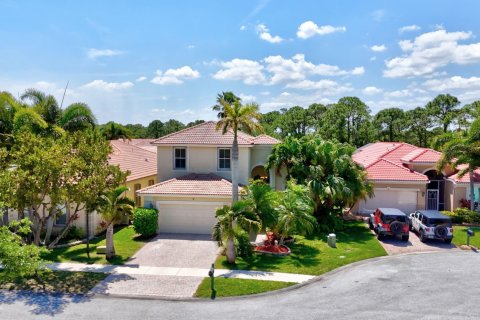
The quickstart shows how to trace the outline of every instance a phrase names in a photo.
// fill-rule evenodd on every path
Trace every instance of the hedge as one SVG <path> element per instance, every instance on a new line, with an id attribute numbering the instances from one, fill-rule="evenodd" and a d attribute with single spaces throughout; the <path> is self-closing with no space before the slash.
<path id="1" fill-rule="evenodd" d="M 480 224 L 480 215 L 478 212 L 469 210 L 470 209 L 462 208 L 458 208 L 454 210 L 456 211 L 443 211 L 444 214 L 450 217 L 451 217 L 453 223 L 457 223 L 459 224 L 463 223 L 474 224 Z"/>
<path id="2" fill-rule="evenodd" d="M 158 212 L 156 209 L 142 208 L 136 208 L 134 212 L 133 219 L 133 224 L 135 232 L 145 237 L 149 237 L 154 235 L 157 233 L 158 225 Z"/>

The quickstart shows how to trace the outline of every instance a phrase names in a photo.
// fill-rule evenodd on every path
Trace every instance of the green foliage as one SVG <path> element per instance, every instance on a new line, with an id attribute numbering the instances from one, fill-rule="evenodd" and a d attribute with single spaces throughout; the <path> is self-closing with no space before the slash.
<path id="1" fill-rule="evenodd" d="M 101 215 L 103 219 L 107 222 L 107 225 L 114 224 L 120 222 L 124 218 L 129 216 L 133 213 L 135 202 L 129 198 L 122 195 L 129 189 L 124 186 L 122 186 L 111 189 L 105 190 L 98 200 L 98 204 L 97 209 Z"/>
<path id="2" fill-rule="evenodd" d="M 446 133 L 450 124 L 455 120 L 459 113 L 459 109 L 457 108 L 460 102 L 457 98 L 448 94 L 440 94 L 431 101 L 426 105 L 426 109 L 427 113 L 435 119 L 437 123 L 443 127 L 443 132 Z"/>
<path id="3" fill-rule="evenodd" d="M 462 224 L 462 223 L 473 224 L 480 224 L 480 215 L 478 212 L 470 210 L 466 208 L 458 208 L 453 211 L 445 211 L 441 212 L 448 216 L 451 217 L 453 223 Z"/>
<path id="4" fill-rule="evenodd" d="M 261 221 L 262 229 L 264 230 L 268 228 L 272 229 L 275 225 L 277 221 L 277 213 L 275 209 L 278 206 L 280 195 L 276 192 L 266 183 L 260 180 L 250 180 L 250 184 L 243 189 L 244 193 L 242 199 L 250 204 L 251 208 Z"/>
<path id="5" fill-rule="evenodd" d="M 149 237 L 154 235 L 157 233 L 158 225 L 158 212 L 156 209 L 140 208 L 135 208 L 133 216 L 133 225 L 136 232 L 137 233 L 145 237 Z"/>
<path id="6" fill-rule="evenodd" d="M 84 238 L 85 236 L 85 232 L 80 228 L 76 226 L 70 226 L 67 231 L 63 238 L 63 240 L 67 242 L 73 240 L 80 240 Z"/>
<path id="7" fill-rule="evenodd" d="M 9 275 L 22 277 L 35 275 L 38 276 L 40 272 L 46 270 L 44 261 L 41 258 L 41 254 L 46 252 L 46 249 L 35 246 L 31 244 L 27 244 L 24 240 L 30 231 L 31 222 L 27 219 L 21 219 L 23 220 L 13 222 L 8 226 L 4 226 L 0 227 L 0 263 L 4 272 Z"/>
<path id="8" fill-rule="evenodd" d="M 235 245 L 236 255 L 239 257 L 248 257 L 252 256 L 253 252 L 252 247 L 250 240 L 249 235 L 246 231 L 242 230 L 238 230 L 234 241 Z"/>
<path id="9" fill-rule="evenodd" d="M 129 140 L 132 138 L 131 133 L 129 130 L 120 124 L 111 121 L 101 126 L 100 127 L 100 131 L 105 138 L 105 139 L 110 140 L 115 140 L 120 139 Z"/>

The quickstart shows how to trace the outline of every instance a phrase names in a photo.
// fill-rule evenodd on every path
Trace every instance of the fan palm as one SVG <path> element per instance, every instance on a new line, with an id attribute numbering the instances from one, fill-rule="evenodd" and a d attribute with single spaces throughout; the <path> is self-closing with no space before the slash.
<path id="1" fill-rule="evenodd" d="M 241 130 L 247 133 L 258 132 L 262 132 L 263 130 L 261 126 L 258 122 L 261 116 L 258 104 L 252 103 L 242 105 L 238 99 L 231 104 L 222 98 L 219 102 L 224 110 L 224 117 L 217 122 L 217 130 L 221 129 L 223 134 L 232 131 L 234 136 L 232 147 L 232 202 L 236 202 L 238 199 L 238 161 L 239 157 L 238 138 L 238 131 Z"/>
<path id="2" fill-rule="evenodd" d="M 226 205 L 216 210 L 216 217 L 218 221 L 214 227 L 212 236 L 218 243 L 221 246 L 225 245 L 226 249 L 226 256 L 229 263 L 235 263 L 236 258 L 235 243 L 235 239 L 242 231 L 259 230 L 261 225 L 260 218 L 253 211 L 249 202 L 245 201 L 239 201 L 229 206 Z"/>
<path id="3" fill-rule="evenodd" d="M 123 196 L 124 192 L 129 190 L 127 187 L 121 186 L 114 189 L 108 190 L 101 196 L 98 205 L 98 211 L 106 223 L 107 228 L 106 233 L 106 258 L 111 260 L 115 255 L 115 250 L 113 236 L 113 230 L 114 224 L 119 222 L 127 215 L 133 213 L 134 201 L 127 197 Z"/>

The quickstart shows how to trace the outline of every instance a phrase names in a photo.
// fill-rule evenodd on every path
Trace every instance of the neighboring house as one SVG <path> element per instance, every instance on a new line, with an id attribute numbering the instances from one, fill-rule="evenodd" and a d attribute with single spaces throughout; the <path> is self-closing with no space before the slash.
<path id="1" fill-rule="evenodd" d="M 157 147 L 157 174 L 159 183 L 136 192 L 143 198 L 145 207 L 156 207 L 159 211 L 159 232 L 182 233 L 211 234 L 212 228 L 216 221 L 215 216 L 216 209 L 221 206 L 231 204 L 232 193 L 231 174 L 231 148 L 233 140 L 233 132 L 228 132 L 224 134 L 216 129 L 216 122 L 210 121 L 165 136 L 155 140 L 151 144 Z M 239 184 L 247 185 L 249 179 L 264 179 L 275 189 L 284 189 L 284 180 L 276 170 L 272 169 L 267 173 L 265 165 L 274 145 L 281 141 L 266 135 L 261 135 L 254 137 L 239 131 L 238 135 L 239 153 Z"/>
<path id="2" fill-rule="evenodd" d="M 437 173 L 437 163 L 443 154 L 432 149 L 417 147 L 406 143 L 396 142 L 379 142 L 366 145 L 356 150 L 352 157 L 354 161 L 363 167 L 367 172 L 368 180 L 374 183 L 375 196 L 370 199 L 359 201 L 351 210 L 356 213 L 369 213 L 379 207 L 389 207 L 398 208 L 409 214 L 417 209 L 440 210 L 453 210 L 460 206 L 460 199 L 469 199 L 469 192 L 467 192 L 469 181 L 468 174 L 459 180 L 455 170 L 448 167 L 444 168 L 441 173 Z M 477 172 L 475 182 L 480 183 L 480 174 Z M 475 189 L 478 197 L 479 184 Z"/>

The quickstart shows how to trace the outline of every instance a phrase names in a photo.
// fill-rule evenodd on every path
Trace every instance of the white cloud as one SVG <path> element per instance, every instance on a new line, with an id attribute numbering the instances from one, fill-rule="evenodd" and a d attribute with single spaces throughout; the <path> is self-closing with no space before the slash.
<path id="1" fill-rule="evenodd" d="M 372 56 L 369 60 L 372 61 L 374 61 L 378 58 L 376 56 Z"/>
<path id="2" fill-rule="evenodd" d="M 193 70 L 190 66 L 185 66 L 175 69 L 169 69 L 164 72 L 160 70 L 156 70 L 156 76 L 151 81 L 152 83 L 161 85 L 178 84 L 182 84 L 185 80 L 189 80 L 199 78 L 201 74 L 197 70 Z"/>
<path id="3" fill-rule="evenodd" d="M 369 96 L 378 94 L 382 92 L 382 89 L 378 88 L 374 86 L 369 86 L 367 87 L 366 87 L 362 90 L 363 94 L 367 95 Z"/>
<path id="4" fill-rule="evenodd" d="M 278 36 L 272 36 L 270 33 L 268 28 L 263 24 L 259 24 L 256 28 L 258 34 L 260 38 L 261 39 L 270 43 L 279 43 L 283 41 L 284 39 L 277 35 Z"/>
<path id="5" fill-rule="evenodd" d="M 51 90 L 53 90 L 57 88 L 56 84 L 54 83 L 49 82 L 45 81 L 40 81 L 36 82 L 34 87 L 37 89 L 44 91 Z"/>
<path id="6" fill-rule="evenodd" d="M 351 71 L 350 73 L 353 75 L 361 75 L 365 73 L 365 69 L 362 65 L 361 67 L 356 67 L 352 70 Z"/>
<path id="7" fill-rule="evenodd" d="M 137 78 L 136 81 L 137 82 L 142 82 L 148 79 L 147 78 L 146 76 L 141 76 Z"/>
<path id="8" fill-rule="evenodd" d="M 284 96 L 290 96 L 291 94 L 291 93 L 284 91 L 286 92 L 283 92 L 279 95 Z"/>
<path id="9" fill-rule="evenodd" d="M 374 45 L 370 47 L 371 50 L 375 52 L 382 52 L 388 49 L 387 48 L 384 44 L 380 45 Z"/>
<path id="10" fill-rule="evenodd" d="M 191 44 L 187 46 L 187 49 L 194 49 L 196 46 L 192 44 Z"/>
<path id="11" fill-rule="evenodd" d="M 428 80 L 423 83 L 423 86 L 429 90 L 434 91 L 438 91 L 438 92 L 450 90 L 461 89 L 480 89 L 480 77 L 473 76 L 469 78 L 465 78 L 460 76 L 454 76 L 449 78 L 437 79 Z"/>
<path id="12" fill-rule="evenodd" d="M 409 26 L 404 26 L 398 29 L 398 32 L 401 34 L 405 32 L 410 32 L 417 31 L 421 29 L 419 26 L 415 25 L 407 25 Z"/>
<path id="13" fill-rule="evenodd" d="M 252 95 L 249 95 L 241 93 L 240 92 L 239 96 L 243 102 L 254 102 L 256 100 L 256 96 Z"/>
<path id="14" fill-rule="evenodd" d="M 337 32 L 344 32 L 346 31 L 346 27 L 342 26 L 338 27 L 336 27 L 329 25 L 319 26 L 315 23 L 313 21 L 309 20 L 310 21 L 303 22 L 298 28 L 297 35 L 299 38 L 306 39 L 312 37 L 316 35 L 324 35 Z"/>
<path id="15" fill-rule="evenodd" d="M 404 55 L 385 61 L 387 69 L 383 71 L 384 76 L 393 78 L 398 77 L 403 77 L 426 76 L 432 74 L 438 69 L 452 63 L 455 64 L 470 64 L 480 61 L 480 43 L 475 43 L 463 45 L 457 42 L 472 38 L 472 33 L 463 31 L 457 32 L 448 32 L 444 29 L 431 32 L 425 33 L 417 37 L 413 40 L 404 40 L 399 42 L 399 46 L 404 53 Z"/>
<path id="16" fill-rule="evenodd" d="M 246 26 L 245 25 L 241 25 L 240 27 L 240 31 L 244 31 L 246 28 Z"/>
<path id="17" fill-rule="evenodd" d="M 83 88 L 99 90 L 107 91 L 111 91 L 127 89 L 133 87 L 134 85 L 133 83 L 129 81 L 123 82 L 107 82 L 103 80 L 93 80 L 93 81 L 86 84 L 82 86 Z"/>
<path id="18" fill-rule="evenodd" d="M 230 61 L 220 63 L 223 69 L 220 70 L 213 75 L 214 78 L 218 80 L 240 80 L 249 85 L 253 85 L 263 83 L 266 81 L 265 75 L 263 73 L 264 68 L 259 62 L 251 60 L 245 59 L 239 59 L 237 58 Z"/>
<path id="19" fill-rule="evenodd" d="M 115 56 L 123 54 L 123 52 L 118 50 L 108 49 L 100 49 L 90 48 L 87 52 L 87 56 L 88 58 L 93 60 L 100 57 L 108 57 Z"/>

